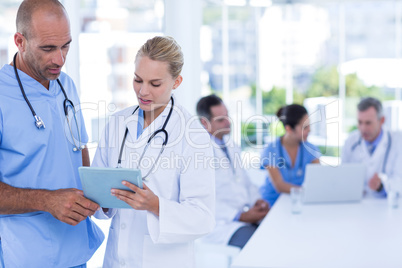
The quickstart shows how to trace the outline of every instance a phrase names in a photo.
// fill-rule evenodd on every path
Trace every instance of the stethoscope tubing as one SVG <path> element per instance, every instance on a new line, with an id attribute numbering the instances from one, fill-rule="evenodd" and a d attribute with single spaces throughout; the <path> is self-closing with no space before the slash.
<path id="1" fill-rule="evenodd" d="M 138 163 L 137 168 L 139 167 L 144 155 L 148 148 L 150 144 L 150 143 L 155 136 L 160 133 L 163 133 L 165 137 L 163 144 L 162 142 L 162 147 L 159 153 L 157 158 L 154 163 L 153 167 L 150 169 L 146 175 L 141 178 L 143 179 L 147 178 L 154 168 L 160 157 L 163 152 L 166 145 L 168 141 L 168 133 L 166 130 L 167 123 L 169 122 L 174 106 L 174 100 L 172 96 L 171 99 L 172 104 L 169 111 L 168 115 L 162 127 L 154 132 L 148 139 L 147 143 L 139 159 Z M 120 147 L 118 160 L 117 167 L 117 168 L 121 168 L 122 155 L 124 148 L 128 132 L 128 128 L 126 127 L 124 136 Z M 139 108 L 139 106 L 137 106 L 132 113 L 132 116 Z"/>
<path id="2" fill-rule="evenodd" d="M 19 85 L 20 90 L 25 100 L 25 101 L 29 107 L 32 114 L 35 118 L 37 116 L 35 111 L 27 97 L 21 81 L 17 70 L 16 63 L 16 57 L 18 53 L 18 52 L 14 55 L 13 60 L 13 67 L 15 74 L 17 80 Z"/>
<path id="3" fill-rule="evenodd" d="M 75 148 L 73 148 L 73 151 L 79 151 L 83 149 L 85 147 L 81 145 L 81 137 L 79 129 L 77 120 L 75 114 L 75 107 L 73 103 L 68 97 L 66 93 L 62 84 L 59 79 L 55 79 L 59 85 L 64 96 L 63 107 L 64 113 L 66 117 L 69 128 Z M 18 52 L 14 55 L 13 60 L 13 67 L 16 79 L 17 79 L 19 86 L 21 92 L 35 120 L 35 123 L 38 129 L 43 128 L 41 127 L 45 128 L 45 126 L 42 120 L 36 113 L 28 98 L 27 97 L 20 78 L 17 69 L 16 63 L 16 59 Z M 74 116 L 78 134 L 79 143 L 78 147 L 75 142 L 73 133 L 72 131 L 70 122 L 68 116 L 68 107 L 69 103 L 71 105 L 74 111 Z"/>
<path id="4" fill-rule="evenodd" d="M 389 155 L 392 143 L 392 140 L 390 132 L 387 132 L 388 142 L 385 155 L 384 158 L 382 166 L 382 173 L 385 173 L 385 169 L 386 167 Z M 360 136 L 357 142 L 354 143 L 351 147 L 351 152 L 353 152 L 356 148 L 357 146 L 361 145 L 362 139 L 362 137 Z"/>

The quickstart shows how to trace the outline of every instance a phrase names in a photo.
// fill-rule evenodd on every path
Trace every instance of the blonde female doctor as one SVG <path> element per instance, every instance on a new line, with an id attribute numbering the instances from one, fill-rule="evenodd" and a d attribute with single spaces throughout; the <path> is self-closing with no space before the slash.
<path id="1" fill-rule="evenodd" d="M 139 50 L 135 60 L 134 89 L 140 106 L 131 107 L 113 115 L 106 127 L 93 161 L 93 166 L 108 167 L 140 168 L 143 178 L 143 190 L 127 182 L 122 182 L 133 191 L 112 189 L 111 194 L 130 205 L 134 209 L 102 209 L 95 215 L 99 218 L 113 218 L 111 224 L 104 262 L 104 267 L 156 268 L 157 267 L 194 267 L 193 253 L 193 240 L 208 233 L 214 228 L 214 184 L 214 171 L 206 162 L 214 157 L 212 149 L 208 146 L 210 138 L 196 118 L 192 118 L 189 113 L 180 106 L 172 95 L 172 90 L 176 89 L 182 82 L 181 70 L 183 65 L 183 55 L 180 47 L 172 37 L 154 37 L 146 42 Z"/>

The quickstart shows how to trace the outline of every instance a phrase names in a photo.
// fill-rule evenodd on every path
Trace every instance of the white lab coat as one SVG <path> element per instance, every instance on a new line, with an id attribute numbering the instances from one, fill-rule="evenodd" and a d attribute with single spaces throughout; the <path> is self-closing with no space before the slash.
<path id="1" fill-rule="evenodd" d="M 383 164 L 385 168 L 385 173 L 390 181 L 391 180 L 399 185 L 402 178 L 402 134 L 399 132 L 391 132 L 383 129 L 383 135 L 380 141 L 372 155 L 369 154 L 365 141 L 361 137 L 359 130 L 352 132 L 345 143 L 342 154 L 342 163 L 362 163 L 366 165 L 365 188 L 366 197 L 379 197 L 384 196 L 384 192 L 380 193 L 372 190 L 368 187 L 368 182 L 376 172 L 378 174 L 383 173 Z M 391 144 L 388 157 L 386 163 L 384 162 L 389 140 L 389 134 L 391 138 Z M 385 191 L 388 189 L 385 186 Z"/>
<path id="2" fill-rule="evenodd" d="M 216 227 L 210 234 L 202 238 L 202 241 L 212 243 L 227 244 L 234 233 L 241 227 L 248 223 L 238 221 L 234 221 L 235 216 L 246 206 L 252 207 L 258 199 L 261 199 L 257 186 L 251 182 L 245 169 L 241 156 L 241 149 L 231 141 L 227 142 L 227 148 L 230 159 L 235 171 L 234 174 L 232 167 L 229 163 L 225 153 L 215 142 L 212 137 L 211 142 L 214 149 L 214 153 L 216 160 L 215 168 L 216 184 Z M 226 142 L 228 137 L 224 136 Z"/>
<path id="3" fill-rule="evenodd" d="M 104 267 L 154 268 L 159 267 L 194 267 L 194 240 L 210 232 L 214 228 L 215 195 L 214 182 L 215 178 L 214 169 L 208 165 L 213 155 L 209 136 L 196 118 L 191 118 L 190 114 L 179 105 L 175 103 L 173 112 L 166 128 L 169 134 L 168 143 L 155 170 L 145 182 L 150 189 L 159 197 L 159 217 L 147 211 L 139 211 L 132 209 L 110 209 L 106 216 L 101 210 L 96 213 L 97 218 L 113 217 L 110 229 L 104 261 Z M 137 141 L 137 127 L 138 111 L 132 116 L 135 107 L 128 108 L 112 116 L 100 142 L 92 166 L 116 168 L 117 164 L 119 151 L 127 125 L 128 133 L 122 159 L 122 167 L 129 168 L 136 168 L 139 157 L 143 151 L 148 139 L 154 131 L 162 127 L 170 109 L 170 103 L 158 118 L 149 126 L 145 130 Z M 152 148 L 148 149 L 143 159 L 148 159 L 142 165 L 149 165 L 141 169 L 143 176 L 151 168 L 147 161 L 155 160 L 160 151 L 160 146 L 158 149 Z"/>

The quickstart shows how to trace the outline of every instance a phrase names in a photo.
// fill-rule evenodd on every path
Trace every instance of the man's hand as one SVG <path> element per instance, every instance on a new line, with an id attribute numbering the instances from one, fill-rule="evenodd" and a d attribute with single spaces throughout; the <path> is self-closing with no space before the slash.
<path id="1" fill-rule="evenodd" d="M 63 222 L 74 226 L 88 217 L 93 215 L 99 207 L 99 205 L 84 197 L 83 191 L 76 189 L 59 189 L 61 190 L 50 191 L 46 193 L 44 197 L 46 202 L 45 206 L 45 210 L 52 214 L 55 218 Z"/>
<path id="2" fill-rule="evenodd" d="M 258 200 L 257 200 L 254 206 L 256 206 L 260 211 L 264 211 L 268 212 L 270 208 L 269 209 L 269 204 L 264 200 L 260 199 Z"/>
<path id="3" fill-rule="evenodd" d="M 370 179 L 368 184 L 370 189 L 375 190 L 373 191 L 377 191 L 380 188 L 382 184 L 381 180 L 376 172 L 371 179 Z"/>
<path id="4" fill-rule="evenodd" d="M 253 207 L 250 208 L 247 212 L 243 212 L 240 216 L 239 222 L 240 221 L 250 223 L 256 223 L 263 219 L 265 217 L 269 210 L 269 206 L 267 202 L 263 200 L 259 199 L 260 200 L 257 200 Z"/>

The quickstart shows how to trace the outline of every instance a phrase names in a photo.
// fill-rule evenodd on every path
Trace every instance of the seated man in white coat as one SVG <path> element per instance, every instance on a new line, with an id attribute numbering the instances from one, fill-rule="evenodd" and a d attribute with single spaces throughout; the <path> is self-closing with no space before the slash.
<path id="1" fill-rule="evenodd" d="M 365 183 L 365 195 L 371 197 L 385 197 L 388 189 L 389 185 L 399 185 L 402 175 L 402 168 L 401 147 L 402 138 L 401 133 L 388 131 L 384 127 L 385 118 L 384 118 L 382 105 L 380 101 L 374 98 L 369 97 L 361 100 L 358 106 L 358 130 L 350 134 L 344 145 L 342 156 L 342 163 L 364 163 L 367 168 Z M 383 183 L 386 179 L 389 183 L 386 185 Z"/>
<path id="2" fill-rule="evenodd" d="M 252 183 L 242 165 L 240 148 L 228 139 L 231 125 L 228 116 L 228 111 L 220 98 L 215 95 L 210 95 L 200 99 L 197 105 L 197 113 L 202 124 L 211 135 L 211 142 L 214 149 L 216 167 L 216 226 L 213 232 L 203 239 L 203 241 L 221 244 L 226 244 L 243 248 L 258 226 L 259 222 L 263 219 L 269 210 L 269 204 L 262 200 L 257 187 Z"/>

